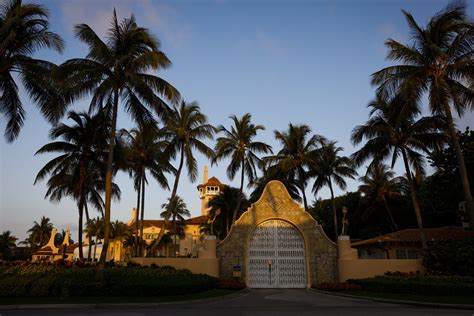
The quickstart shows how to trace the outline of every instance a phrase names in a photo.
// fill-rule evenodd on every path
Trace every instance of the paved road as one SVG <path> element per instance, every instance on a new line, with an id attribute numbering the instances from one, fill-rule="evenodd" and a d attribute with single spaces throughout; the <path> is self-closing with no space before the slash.
<path id="1" fill-rule="evenodd" d="M 120 316 L 129 315 L 139 316 L 144 315 L 188 315 L 207 316 L 216 315 L 221 316 L 244 315 L 268 315 L 272 316 L 285 315 L 394 315 L 408 316 L 413 315 L 474 315 L 474 311 L 445 309 L 439 309 L 428 307 L 420 307 L 405 305 L 398 305 L 326 295 L 309 290 L 288 289 L 288 290 L 264 289 L 260 290 L 252 290 L 239 296 L 221 300 L 196 303 L 166 305 L 150 308 L 140 308 L 120 307 L 89 309 L 40 309 L 18 310 L 0 310 L 0 316 L 27 315 L 67 315 L 80 316 L 85 315 L 89 316 L 94 315 L 116 315 Z"/>

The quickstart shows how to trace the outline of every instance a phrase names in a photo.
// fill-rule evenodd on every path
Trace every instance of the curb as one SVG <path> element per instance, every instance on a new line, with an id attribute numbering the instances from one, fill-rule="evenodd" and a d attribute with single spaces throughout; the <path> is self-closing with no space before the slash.
<path id="1" fill-rule="evenodd" d="M 360 296 L 354 295 L 337 293 L 319 290 L 313 288 L 309 288 L 310 290 L 326 295 L 336 296 L 371 301 L 387 303 L 398 304 L 410 305 L 417 306 L 434 307 L 448 309 L 474 310 L 474 304 L 453 304 L 437 303 L 433 303 L 418 301 L 400 300 L 380 298 Z"/>
<path id="2" fill-rule="evenodd" d="M 192 303 L 201 303 L 225 300 L 226 299 L 231 299 L 245 295 L 250 292 L 248 288 L 245 288 L 235 293 L 219 296 L 209 298 L 189 300 L 152 303 L 109 303 L 77 304 L 36 304 L 14 305 L 0 305 L 0 310 L 41 309 L 94 309 L 117 308 L 129 307 L 140 308 L 155 308 L 167 305 L 180 305 Z"/>

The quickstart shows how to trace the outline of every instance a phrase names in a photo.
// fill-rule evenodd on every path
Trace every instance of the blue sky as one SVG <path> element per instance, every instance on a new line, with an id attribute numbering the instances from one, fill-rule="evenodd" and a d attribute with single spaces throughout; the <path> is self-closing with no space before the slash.
<path id="1" fill-rule="evenodd" d="M 67 43 L 63 55 L 44 50 L 37 53 L 36 57 L 60 63 L 70 58 L 86 56 L 86 46 L 74 38 L 73 26 L 78 23 L 87 23 L 99 34 L 104 35 L 111 19 L 113 8 L 117 9 L 119 17 L 127 17 L 134 12 L 139 25 L 149 28 L 161 41 L 162 49 L 173 62 L 173 67 L 159 74 L 178 88 L 186 101 L 197 101 L 212 124 L 230 125 L 229 115 L 251 113 L 254 123 L 265 125 L 266 129 L 257 138 L 279 149 L 273 137 L 273 131 L 286 129 L 289 122 L 309 125 L 314 132 L 336 141 L 345 149 L 344 154 L 349 155 L 355 150 L 350 143 L 350 132 L 358 124 L 364 123 L 369 115 L 366 105 L 375 93 L 369 82 L 370 74 L 390 64 L 385 60 L 386 50 L 383 43 L 389 37 L 405 42 L 409 41 L 409 31 L 400 10 L 404 9 L 412 13 L 420 24 L 424 24 L 436 12 L 446 5 L 448 1 L 430 0 L 408 1 L 288 1 L 235 1 L 217 0 L 213 1 L 91 0 L 36 0 L 50 10 L 51 29 L 60 34 Z M 0 139 L 0 231 L 9 229 L 22 240 L 26 235 L 26 230 L 43 215 L 48 216 L 59 229 L 77 230 L 77 211 L 74 203 L 66 198 L 55 205 L 44 199 L 46 188 L 44 183 L 33 185 L 34 178 L 41 167 L 54 156 L 46 155 L 34 156 L 35 152 L 49 140 L 47 135 L 50 128 L 30 100 L 23 95 L 24 106 L 28 112 L 26 122 L 18 140 L 11 144 Z M 126 221 L 135 202 L 135 193 L 127 175 L 119 174 L 116 179 L 122 190 L 122 201 L 113 204 L 112 218 Z M 146 218 L 159 218 L 160 206 L 170 194 L 151 181 L 147 188 Z M 195 184 L 183 177 L 178 192 L 185 200 L 193 216 L 200 215 L 200 203 Z M 238 179 L 229 180 L 225 174 L 226 161 L 210 168 L 209 176 L 216 176 L 224 183 L 238 186 Z M 118 128 L 132 128 L 133 124 L 125 112 L 120 112 Z M 474 116 L 470 113 L 457 123 L 460 128 L 473 124 Z M 203 166 L 210 163 L 197 154 L 201 179 Z M 86 99 L 70 108 L 76 110 L 87 109 Z M 356 190 L 357 181 L 349 181 L 348 190 Z M 328 198 L 328 191 L 322 190 L 317 197 Z M 468 8 L 470 17 L 474 17 L 474 5 Z M 0 117 L 0 128 L 3 133 L 5 121 Z"/>

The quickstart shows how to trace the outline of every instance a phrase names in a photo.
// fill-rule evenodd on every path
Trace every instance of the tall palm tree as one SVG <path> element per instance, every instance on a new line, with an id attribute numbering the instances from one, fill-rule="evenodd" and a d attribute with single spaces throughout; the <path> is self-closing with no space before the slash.
<path id="1" fill-rule="evenodd" d="M 59 156 L 48 162 L 39 172 L 35 180 L 35 184 L 49 175 L 48 188 L 45 196 L 54 202 L 60 201 L 65 196 L 71 196 L 76 202 L 79 216 L 78 225 L 78 242 L 82 246 L 83 215 L 86 210 L 86 220 L 90 220 L 87 208 L 88 203 L 92 204 L 97 210 L 101 211 L 103 207 L 103 200 L 100 193 L 104 192 L 105 161 L 106 157 L 107 137 L 109 130 L 108 120 L 102 110 L 92 117 L 85 113 L 79 113 L 71 112 L 68 117 L 75 123 L 70 126 L 65 124 L 60 124 L 49 131 L 52 139 L 62 139 L 45 145 L 36 152 L 36 154 L 47 153 L 59 153 Z M 120 191 L 117 185 L 113 184 L 113 193 L 116 197 L 120 197 Z M 82 247 L 79 247 L 79 258 L 83 260 Z"/>
<path id="2" fill-rule="evenodd" d="M 340 189 L 345 190 L 347 186 L 345 179 L 345 177 L 354 179 L 357 174 L 352 165 L 352 162 L 350 158 L 343 156 L 339 156 L 338 153 L 344 149 L 341 147 L 337 147 L 335 142 L 324 143 L 322 148 L 315 153 L 315 159 L 310 164 L 309 176 L 315 176 L 316 178 L 313 187 L 313 191 L 315 195 L 323 186 L 328 186 L 330 190 L 333 212 L 333 216 L 335 231 L 335 237 L 337 240 L 338 232 L 338 225 L 336 207 L 334 198 L 333 183 L 335 183 Z"/>
<path id="3" fill-rule="evenodd" d="M 474 227 L 474 206 L 463 155 L 457 137 L 452 111 L 456 111 L 459 117 L 462 117 L 465 111 L 473 108 L 474 104 L 474 25 L 472 21 L 467 15 L 467 7 L 465 1 L 453 1 L 430 19 L 425 27 L 419 25 L 410 13 L 403 11 L 406 20 L 411 32 L 411 44 L 404 44 L 389 38 L 385 43 L 389 50 L 387 58 L 401 63 L 400 64 L 384 68 L 372 75 L 372 84 L 379 85 L 378 91 L 386 93 L 400 92 L 418 99 L 427 93 L 432 114 L 446 116 L 451 145 L 455 148 L 464 195 L 470 216 L 471 227 Z"/>
<path id="4" fill-rule="evenodd" d="M 395 221 L 387 200 L 400 196 L 400 187 L 399 178 L 395 178 L 395 173 L 384 164 L 378 164 L 368 169 L 366 174 L 358 179 L 362 184 L 358 187 L 359 192 L 363 193 L 367 198 L 372 199 L 378 204 L 383 204 L 386 211 L 386 215 L 387 221 L 392 231 L 398 230 L 398 226 Z"/>
<path id="5" fill-rule="evenodd" d="M 179 107 L 175 107 L 169 114 L 166 120 L 166 129 L 172 134 L 169 142 L 168 151 L 173 159 L 179 153 L 179 162 L 170 199 L 174 201 L 177 191 L 181 173 L 185 162 L 189 180 L 193 183 L 197 178 L 198 171 L 196 159 L 194 158 L 193 151 L 196 150 L 205 156 L 210 159 L 214 157 L 214 153 L 212 149 L 201 141 L 207 139 L 212 139 L 215 129 L 212 125 L 207 123 L 207 117 L 201 111 L 197 102 L 186 103 L 182 101 Z"/>
<path id="6" fill-rule="evenodd" d="M 137 191 L 137 203 L 135 223 L 136 227 L 136 254 L 138 257 L 139 245 L 139 241 L 143 236 L 143 225 L 145 205 L 145 184 L 148 183 L 146 175 L 147 169 L 163 189 L 169 189 L 168 182 L 164 172 L 174 173 L 175 169 L 170 163 L 165 151 L 168 144 L 165 131 L 157 127 L 155 123 L 141 123 L 139 127 L 130 131 L 121 130 L 120 135 L 125 144 L 125 158 L 128 163 L 128 168 L 129 174 L 134 180 L 134 186 Z M 139 215 L 141 209 L 141 221 L 139 221 Z"/>
<path id="7" fill-rule="evenodd" d="M 306 125 L 294 125 L 290 123 L 286 132 L 274 131 L 275 137 L 281 144 L 282 148 L 276 155 L 265 157 L 265 161 L 270 164 L 276 164 L 277 168 L 284 172 L 297 181 L 303 200 L 305 211 L 308 211 L 308 205 L 305 191 L 308 178 L 307 168 L 314 161 L 315 152 L 326 139 L 320 135 L 310 135 L 311 131 L 310 127 Z"/>
<path id="8" fill-rule="evenodd" d="M 138 26 L 133 15 L 119 22 L 115 10 L 111 25 L 104 42 L 87 24 L 75 25 L 75 34 L 82 41 L 88 45 L 89 51 L 85 59 L 71 59 L 62 64 L 55 75 L 55 79 L 62 83 L 62 90 L 66 91 L 66 101 L 72 102 L 88 94 L 92 95 L 90 108 L 95 108 L 101 106 L 105 103 L 110 106 L 111 117 L 105 185 L 105 217 L 104 249 L 108 248 L 109 243 L 112 190 L 113 154 L 119 104 L 137 121 L 153 121 L 151 110 L 162 116 L 167 106 L 161 95 L 175 104 L 181 98 L 177 90 L 170 84 L 161 78 L 150 73 L 170 66 L 171 62 L 161 50 L 159 40 L 151 34 L 148 29 Z M 103 280 L 103 270 L 105 266 L 106 255 L 104 250 L 101 256 L 96 276 L 98 280 Z"/>
<path id="9" fill-rule="evenodd" d="M 44 245 L 49 241 L 52 229 L 53 229 L 53 225 L 50 221 L 50 219 L 44 216 L 42 216 L 39 222 L 34 221 L 34 223 L 32 227 L 27 231 L 29 234 L 29 241 L 40 247 Z"/>
<path id="10" fill-rule="evenodd" d="M 16 247 L 16 241 L 19 239 L 12 235 L 10 231 L 4 231 L 0 236 L 0 258 L 3 259 L 8 259 L 11 254 L 11 250 Z"/>
<path id="11" fill-rule="evenodd" d="M 366 139 L 365 145 L 352 155 L 355 165 L 360 167 L 367 159 L 373 159 L 370 168 L 379 164 L 391 156 L 392 168 L 401 154 L 406 173 L 410 183 L 411 196 L 424 250 L 427 246 L 423 226 L 421 212 L 417 198 L 411 166 L 417 173 L 424 174 L 424 161 L 423 156 L 420 152 L 429 153 L 430 149 L 436 148 L 446 141 L 446 136 L 442 131 L 445 127 L 445 119 L 438 117 L 423 117 L 418 119 L 417 107 L 400 97 L 388 98 L 378 94 L 375 100 L 368 104 L 371 109 L 371 117 L 366 124 L 357 126 L 352 130 L 351 140 L 355 146 Z"/>
<path id="12" fill-rule="evenodd" d="M 191 215 L 183 199 L 176 195 L 172 198 L 169 198 L 167 203 L 162 204 L 162 208 L 166 210 L 159 215 L 167 221 L 171 220 L 172 226 L 172 232 L 174 236 L 174 243 L 176 246 L 176 239 L 179 234 L 177 228 L 179 224 L 185 221 L 184 215 L 188 217 Z"/>
<path id="13" fill-rule="evenodd" d="M 216 162 L 225 158 L 232 157 L 227 168 L 227 175 L 232 181 L 239 169 L 241 171 L 240 186 L 240 196 L 243 196 L 244 177 L 246 174 L 251 184 L 257 178 L 256 169 L 262 163 L 257 154 L 267 154 L 272 152 L 270 145 L 262 142 L 252 141 L 256 136 L 258 131 L 265 129 L 263 125 L 254 125 L 251 121 L 251 115 L 246 112 L 240 119 L 234 115 L 230 116 L 234 125 L 229 130 L 222 125 L 217 127 L 217 132 L 224 134 L 224 136 L 219 137 L 215 146 L 216 155 L 214 161 Z M 239 199 L 233 211 L 232 222 L 233 225 L 237 217 L 237 213 L 241 204 L 241 199 Z"/>
<path id="14" fill-rule="evenodd" d="M 12 142 L 17 138 L 24 123 L 25 111 L 19 96 L 19 88 L 14 79 L 13 73 L 17 74 L 28 94 L 48 121 L 55 123 L 61 118 L 65 110 L 64 104 L 61 100 L 61 95 L 55 87 L 51 79 L 51 72 L 56 66 L 50 62 L 32 58 L 33 54 L 44 47 L 62 52 L 64 44 L 60 36 L 49 30 L 48 12 L 43 6 L 32 3 L 23 4 L 21 0 L 6 0 L 0 7 L 0 111 L 5 117 L 7 122 L 5 130 L 5 137 L 8 142 Z"/>

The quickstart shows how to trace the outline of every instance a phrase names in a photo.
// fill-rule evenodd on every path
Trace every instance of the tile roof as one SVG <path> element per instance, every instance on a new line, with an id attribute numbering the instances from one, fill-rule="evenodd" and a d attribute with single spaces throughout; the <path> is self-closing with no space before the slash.
<path id="1" fill-rule="evenodd" d="M 405 229 L 388 234 L 352 243 L 352 246 L 359 246 L 375 244 L 382 243 L 393 243 L 412 242 L 421 243 L 419 229 Z M 461 227 L 451 226 L 445 227 L 424 229 L 425 234 L 428 241 L 441 241 L 465 239 L 465 238 L 474 237 L 474 231 L 469 231 L 465 230 Z"/>
<path id="2" fill-rule="evenodd" d="M 213 186 L 217 186 L 221 188 L 223 188 L 225 185 L 220 182 L 216 177 L 211 177 L 207 182 L 203 184 L 199 184 L 197 187 L 198 189 L 202 187 Z"/>
<path id="3" fill-rule="evenodd" d="M 190 218 L 185 221 L 186 224 L 189 225 L 200 225 L 207 224 L 208 220 L 208 216 L 206 215 L 201 215 L 201 216 Z"/>
<path id="4" fill-rule="evenodd" d="M 37 251 L 32 254 L 34 255 L 49 255 L 53 254 L 52 249 L 50 246 L 46 246 L 48 247 L 44 247 Z"/>

